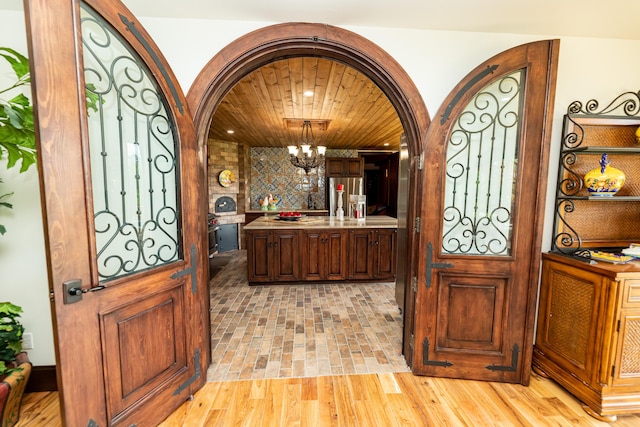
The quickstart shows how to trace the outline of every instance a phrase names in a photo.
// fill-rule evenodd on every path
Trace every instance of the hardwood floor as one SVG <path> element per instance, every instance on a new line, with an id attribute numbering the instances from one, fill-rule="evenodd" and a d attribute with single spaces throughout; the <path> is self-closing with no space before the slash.
<path id="1" fill-rule="evenodd" d="M 552 381 L 533 374 L 530 387 L 509 384 L 456 380 L 414 376 L 410 373 L 384 373 L 378 374 L 328 376 L 301 378 L 252 380 L 208 383 L 169 417 L 160 427 L 229 426 L 233 425 L 256 426 L 374 426 L 378 427 L 397 426 L 603 426 L 629 427 L 640 425 L 640 414 L 618 417 L 618 422 L 610 424 L 593 419 L 582 410 L 579 402 Z M 61 427 L 56 393 L 34 393 L 25 395 L 18 427 Z"/>
<path id="2" fill-rule="evenodd" d="M 533 374 L 530 386 L 412 376 L 409 372 L 390 372 L 398 366 L 388 365 L 389 370 L 363 373 L 345 367 L 357 368 L 358 364 L 348 365 L 342 357 L 337 357 L 331 366 L 342 368 L 337 375 L 325 376 L 319 370 L 317 375 L 296 375 L 293 369 L 278 369 L 278 374 L 287 374 L 289 378 L 231 380 L 230 372 L 220 377 L 213 376 L 205 386 L 173 413 L 160 427 L 236 426 L 343 426 L 354 427 L 435 426 L 467 426 L 471 427 L 500 426 L 610 426 L 623 427 L 640 426 L 640 414 L 619 417 L 616 423 L 609 424 L 595 420 L 583 411 L 579 402 L 551 380 Z M 240 252 L 213 280 L 211 289 L 214 295 L 229 283 L 234 283 L 233 293 L 248 306 L 255 319 L 234 319 L 234 330 L 247 329 L 237 345 L 267 334 L 265 329 L 249 329 L 244 323 L 261 323 L 254 304 L 263 307 L 261 296 L 247 293 L 245 257 Z M 24 396 L 20 421 L 16 427 L 61 427 L 58 393 L 31 393 Z M 296 345 L 303 350 L 307 347 L 305 339 L 316 339 L 315 328 L 304 328 L 306 318 L 298 313 L 298 297 L 291 301 L 295 315 L 292 319 L 301 319 L 301 324 L 293 323 L 283 328 L 293 333 L 284 339 L 292 342 L 288 351 L 282 345 L 281 354 L 290 353 L 289 362 L 295 361 Z M 226 348 L 233 343 L 217 336 L 212 323 L 214 360 L 224 361 Z M 350 296 L 329 301 L 325 305 L 339 306 L 349 313 L 357 308 Z M 369 323 L 373 322 L 376 336 L 390 336 L 372 314 L 368 312 L 356 318 L 367 318 Z M 239 307 L 231 306 L 213 311 L 212 322 L 223 324 L 225 319 L 215 319 L 216 313 L 238 313 Z M 383 306 L 384 298 L 370 293 L 364 306 Z M 355 329 L 352 316 L 337 316 L 330 311 L 325 320 L 343 318 L 350 321 L 351 329 Z M 351 353 L 340 351 L 341 339 L 333 349 L 338 355 Z M 323 330 L 337 328 L 335 323 L 323 323 Z M 212 296 L 212 308 L 224 297 Z M 280 313 L 281 309 L 268 306 L 268 312 Z M 214 371 L 219 368 L 214 362 L 209 370 Z M 295 338 L 296 333 L 305 336 L 300 340 Z M 401 338 L 401 327 L 394 333 Z M 264 314 L 266 321 L 263 326 L 269 326 L 269 319 Z M 259 369 L 252 372 L 265 376 Z M 345 325 L 344 337 L 349 338 Z M 317 354 L 319 345 L 312 346 Z M 392 320 L 391 314 L 382 316 Z M 250 365 L 257 365 L 252 358 Z"/>

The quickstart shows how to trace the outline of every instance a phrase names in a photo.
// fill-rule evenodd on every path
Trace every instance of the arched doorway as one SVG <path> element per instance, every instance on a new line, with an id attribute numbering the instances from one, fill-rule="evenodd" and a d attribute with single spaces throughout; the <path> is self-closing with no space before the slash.
<path id="1" fill-rule="evenodd" d="M 423 150 L 425 137 L 430 121 L 427 109 L 417 89 L 408 75 L 390 55 L 372 42 L 352 32 L 325 24 L 289 23 L 266 27 L 247 34 L 228 45 L 209 61 L 196 78 L 188 93 L 187 98 L 194 120 L 200 149 L 203 153 L 213 114 L 224 96 L 244 75 L 261 66 L 279 59 L 295 56 L 316 56 L 328 58 L 347 64 L 367 76 L 380 87 L 396 110 L 403 126 L 408 148 L 410 163 L 409 171 L 414 171 L 417 158 Z M 413 224 L 420 205 L 421 182 L 418 174 L 410 173 L 406 224 Z M 408 337 L 412 330 L 413 298 L 407 297 L 404 306 L 404 353 L 407 361 L 411 366 L 411 356 Z M 405 284 L 410 284 L 414 270 L 417 240 L 412 233 L 408 233 L 406 253 Z"/>

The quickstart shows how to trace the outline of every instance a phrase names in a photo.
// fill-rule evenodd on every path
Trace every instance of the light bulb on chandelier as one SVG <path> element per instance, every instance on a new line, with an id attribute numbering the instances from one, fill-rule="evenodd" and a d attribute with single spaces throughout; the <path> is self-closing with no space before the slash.
<path id="1" fill-rule="evenodd" d="M 316 146 L 312 129 L 311 121 L 305 119 L 302 126 L 302 138 L 299 146 L 288 146 L 288 150 L 290 155 L 290 161 L 293 166 L 304 169 L 305 173 L 308 174 L 310 170 L 318 167 L 322 164 L 326 150 L 326 146 Z"/>

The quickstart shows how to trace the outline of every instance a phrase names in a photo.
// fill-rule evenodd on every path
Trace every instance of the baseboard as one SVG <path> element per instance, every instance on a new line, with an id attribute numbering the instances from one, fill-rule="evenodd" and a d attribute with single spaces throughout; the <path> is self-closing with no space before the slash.
<path id="1" fill-rule="evenodd" d="M 25 392 L 27 393 L 34 392 L 57 391 L 56 366 L 52 365 L 50 366 L 33 366 L 31 374 L 26 386 Z"/>

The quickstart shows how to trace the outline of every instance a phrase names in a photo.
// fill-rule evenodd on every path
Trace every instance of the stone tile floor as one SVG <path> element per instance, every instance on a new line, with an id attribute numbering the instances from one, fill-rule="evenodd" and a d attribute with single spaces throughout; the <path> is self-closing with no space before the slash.
<path id="1" fill-rule="evenodd" d="M 208 381 L 229 381 L 243 379 L 307 377 L 330 375 L 396 372 L 409 372 L 406 362 L 401 353 L 402 333 L 402 318 L 395 300 L 395 285 L 387 283 L 341 284 L 334 283 L 248 286 L 246 269 L 246 250 L 219 253 L 216 263 L 220 268 L 211 281 L 211 318 L 212 362 L 207 375 Z"/>

